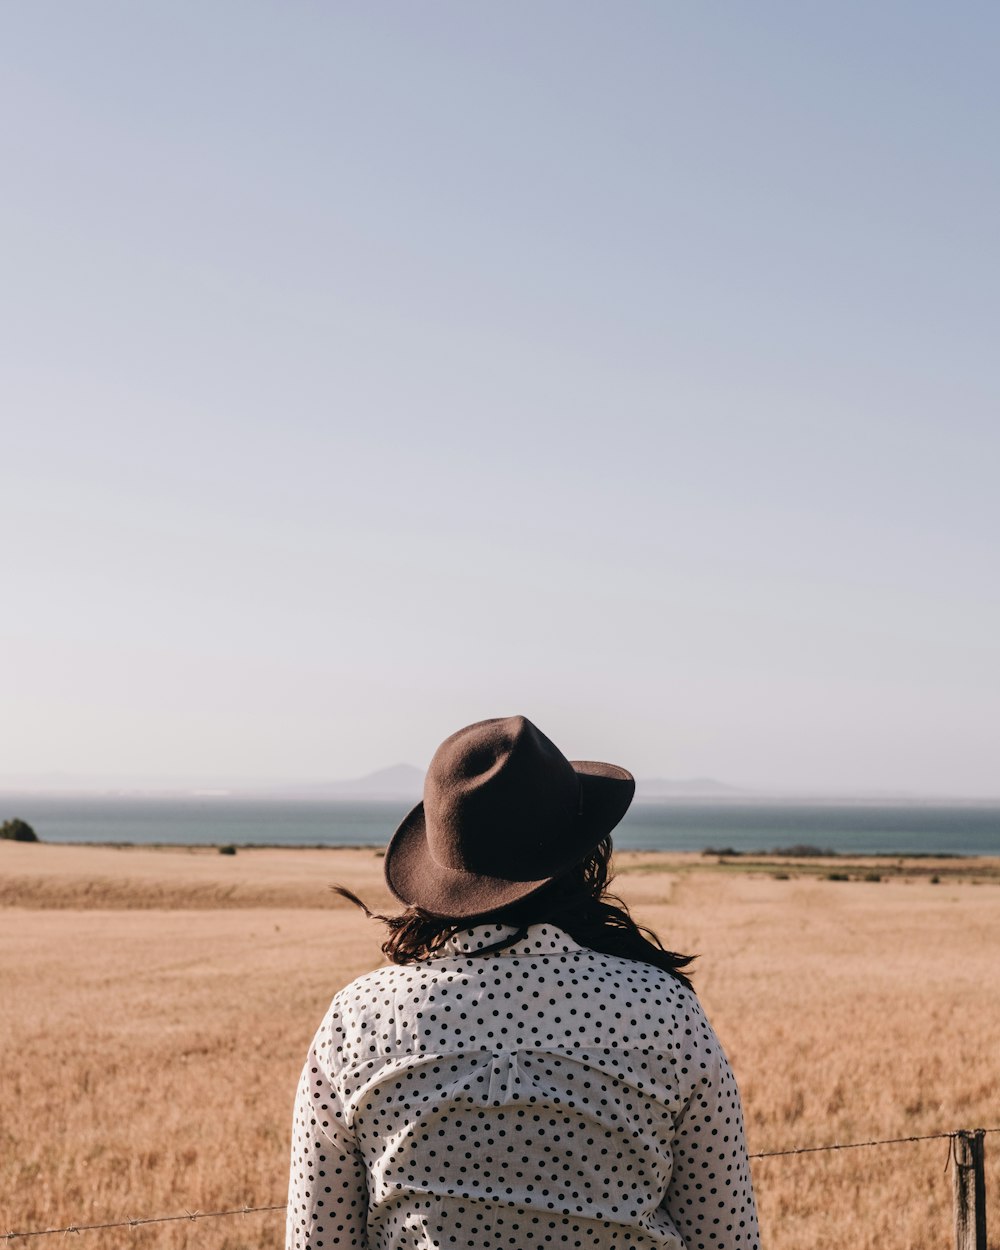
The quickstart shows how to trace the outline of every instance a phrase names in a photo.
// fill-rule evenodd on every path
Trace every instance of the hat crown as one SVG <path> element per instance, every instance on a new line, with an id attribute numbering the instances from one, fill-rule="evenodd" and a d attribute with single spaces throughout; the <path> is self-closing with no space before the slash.
<path id="1" fill-rule="evenodd" d="M 554 744 L 523 715 L 481 721 L 462 729 L 442 742 L 431 762 L 423 790 L 428 849 L 434 862 L 448 869 L 483 874 L 503 872 L 515 858 L 528 855 L 540 871 L 560 858 L 579 813 L 580 781 L 572 765 Z"/>
<path id="2" fill-rule="evenodd" d="M 634 778 L 622 767 L 597 761 L 569 761 L 555 745 L 524 716 L 479 721 L 449 736 L 434 755 L 425 780 L 424 799 L 405 816 L 387 847 L 384 863 L 386 881 L 392 894 L 406 905 L 443 918 L 466 919 L 493 914 L 543 887 L 581 862 L 622 819 L 634 795 Z"/>

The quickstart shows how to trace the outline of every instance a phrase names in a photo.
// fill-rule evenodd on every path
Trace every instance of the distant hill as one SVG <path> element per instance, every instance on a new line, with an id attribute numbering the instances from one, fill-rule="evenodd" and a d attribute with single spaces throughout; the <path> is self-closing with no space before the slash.
<path id="1" fill-rule="evenodd" d="M 424 772 L 412 765 L 398 764 L 377 771 L 358 779 L 326 782 L 300 783 L 271 788 L 271 792 L 291 796 L 316 799 L 347 800 L 409 799 L 415 802 L 422 797 Z M 686 797 L 737 797 L 747 792 L 711 778 L 671 779 L 638 779 L 636 796 L 639 801 Z"/>
<path id="2" fill-rule="evenodd" d="M 398 764 L 375 771 L 360 778 L 328 782 L 294 783 L 270 788 L 269 793 L 312 799 L 377 800 L 407 800 L 415 803 L 422 797 L 424 772 L 420 769 L 408 764 Z"/>
<path id="3" fill-rule="evenodd" d="M 422 797 L 424 774 L 422 770 L 408 764 L 397 764 L 357 779 L 281 787 L 283 792 L 316 798 L 373 799 L 387 799 L 404 798 L 416 801 Z M 636 798 L 640 800 L 648 799 L 652 800 L 679 797 L 739 797 L 749 792 L 711 778 L 699 777 L 684 779 L 651 778 L 637 780 Z"/>
<path id="4" fill-rule="evenodd" d="M 290 797 L 338 800 L 383 800 L 404 799 L 416 802 L 422 797 L 424 772 L 409 764 L 396 764 L 359 778 L 339 781 L 290 783 L 268 787 L 268 793 Z M 636 797 L 638 801 L 696 797 L 711 798 L 740 797 L 748 792 L 711 778 L 672 779 L 658 778 L 637 780 Z"/>
<path id="5" fill-rule="evenodd" d="M 411 764 L 398 763 L 358 778 L 343 780 L 261 780 L 255 783 L 242 779 L 219 777 L 150 777 L 74 776 L 70 774 L 0 775 L 0 793 L 70 794 L 79 793 L 155 797 L 183 795 L 360 801 L 406 801 L 415 803 L 422 797 L 424 772 Z M 700 777 L 685 779 L 646 778 L 637 780 L 637 801 L 695 797 L 714 798 L 737 797 L 749 793 L 711 778 Z"/>

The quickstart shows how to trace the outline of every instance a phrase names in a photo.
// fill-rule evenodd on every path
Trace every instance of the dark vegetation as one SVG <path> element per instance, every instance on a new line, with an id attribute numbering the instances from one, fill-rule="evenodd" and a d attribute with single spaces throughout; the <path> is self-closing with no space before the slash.
<path id="1" fill-rule="evenodd" d="M 713 856 L 725 858 L 754 857 L 783 857 L 795 859 L 824 858 L 895 858 L 900 861 L 925 859 L 944 860 L 960 860 L 969 857 L 958 852 L 938 851 L 907 851 L 902 854 L 898 851 L 842 852 L 809 844 L 795 844 L 781 847 L 741 850 L 731 847 L 706 847 L 700 852 L 704 856 Z"/>
<path id="2" fill-rule="evenodd" d="M 701 852 L 705 856 L 712 855 L 726 857 L 738 857 L 743 855 L 764 856 L 777 856 L 793 858 L 835 858 L 839 853 L 829 848 L 823 848 L 806 844 L 796 844 L 788 847 L 780 847 L 764 850 L 741 851 L 731 847 L 725 848 L 706 848 Z"/>
<path id="3" fill-rule="evenodd" d="M 965 882 L 974 885 L 1000 881 L 1000 857 L 971 856 L 957 852 L 920 852 L 894 853 L 831 851 L 806 845 L 769 850 L 737 850 L 731 847 L 707 848 L 700 853 L 710 870 L 741 874 L 765 874 L 782 881 L 804 878 L 822 880 L 879 883 L 924 881 L 934 884 Z M 634 865 L 622 863 L 620 872 L 683 872 L 702 866 L 692 861 L 685 863 L 667 855 L 658 863 L 656 852 L 650 852 L 649 857 Z"/>
<path id="4" fill-rule="evenodd" d="M 39 842 L 38 836 L 32 827 L 26 822 L 18 817 L 4 821 L 0 828 L 0 839 L 22 842 Z"/>

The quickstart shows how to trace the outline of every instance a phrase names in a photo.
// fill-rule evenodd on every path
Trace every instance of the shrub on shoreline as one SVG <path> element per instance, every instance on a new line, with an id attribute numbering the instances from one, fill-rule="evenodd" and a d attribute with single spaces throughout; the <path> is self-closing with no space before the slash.
<path id="1" fill-rule="evenodd" d="M 32 827 L 26 822 L 18 817 L 4 821 L 0 828 L 0 839 L 22 842 L 39 842 L 38 836 Z"/>
<path id="2" fill-rule="evenodd" d="M 823 848 L 808 844 L 796 844 L 791 846 L 743 851 L 732 847 L 705 847 L 700 854 L 704 856 L 715 856 L 732 858 L 748 855 L 759 857 L 818 858 L 837 858 L 839 853 L 831 848 Z"/>

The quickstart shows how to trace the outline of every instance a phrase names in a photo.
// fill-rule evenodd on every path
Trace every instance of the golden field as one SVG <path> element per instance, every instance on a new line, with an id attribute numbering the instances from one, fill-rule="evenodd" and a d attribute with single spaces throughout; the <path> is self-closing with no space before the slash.
<path id="1" fill-rule="evenodd" d="M 328 891 L 330 882 L 348 884 L 376 907 L 387 907 L 379 857 L 370 850 L 242 850 L 234 858 L 203 850 L 0 844 L 0 1045 L 0 1232 L 283 1202 L 291 1099 L 306 1047 L 333 991 L 380 960 L 378 927 Z M 699 953 L 694 981 L 741 1080 L 752 1152 L 1000 1125 L 1000 867 L 991 861 L 885 861 L 880 882 L 863 879 L 875 864 L 709 861 L 699 856 L 622 854 L 617 887 L 636 913 L 676 949 Z M 764 1241 L 769 1250 L 940 1250 L 953 1244 L 947 1140 L 754 1161 Z M 80 1247 L 254 1250 L 281 1245 L 283 1213 L 270 1213 L 83 1233 L 71 1240 Z M 986 1137 L 991 1246 L 1000 1246 L 1000 1139 Z M 63 1237 L 9 1242 L 43 1247 Z M 831 869 L 853 879 L 828 880 Z"/>

